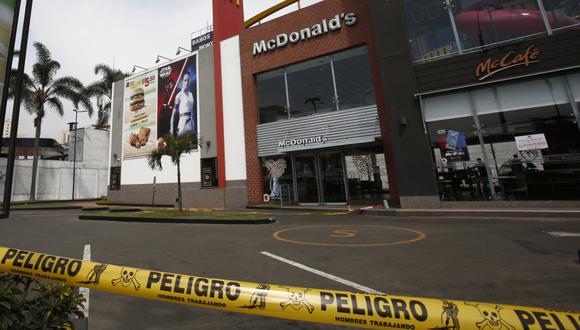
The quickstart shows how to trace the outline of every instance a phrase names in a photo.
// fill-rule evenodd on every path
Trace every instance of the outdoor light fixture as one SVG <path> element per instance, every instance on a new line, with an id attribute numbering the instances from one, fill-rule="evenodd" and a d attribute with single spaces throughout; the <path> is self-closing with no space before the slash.
<path id="1" fill-rule="evenodd" d="M 176 54 L 176 55 L 180 55 L 182 50 L 186 51 L 187 52 L 191 53 L 191 51 L 182 47 L 178 47 Z"/>
<path id="2" fill-rule="evenodd" d="M 168 61 L 170 61 L 172 60 L 168 58 L 160 55 L 157 55 L 157 57 L 155 63 L 159 63 L 161 59 L 164 59 Z"/>
<path id="3" fill-rule="evenodd" d="M 146 68 L 136 65 L 134 65 L 132 70 L 131 73 L 134 73 L 135 72 L 137 68 L 144 70 L 146 70 Z"/>

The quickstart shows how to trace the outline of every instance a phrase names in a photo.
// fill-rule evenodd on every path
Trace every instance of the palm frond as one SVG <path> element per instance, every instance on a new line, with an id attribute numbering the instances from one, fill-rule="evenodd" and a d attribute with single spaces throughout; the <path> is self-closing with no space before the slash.
<path id="1" fill-rule="evenodd" d="M 18 70 L 12 68 L 9 78 L 8 96 L 11 100 L 14 96 L 16 91 L 17 86 L 16 86 L 18 75 Z M 23 87 L 23 92 L 27 90 L 32 92 L 35 88 L 34 84 L 31 78 L 25 73 L 23 73 L 22 79 L 22 83 L 21 87 Z"/>
<path id="2" fill-rule="evenodd" d="M 23 97 L 22 99 L 22 103 L 23 103 L 26 110 L 29 114 L 34 114 L 38 109 L 37 103 L 33 101 L 36 100 L 32 97 L 26 97 L 28 98 Z"/>
<path id="3" fill-rule="evenodd" d="M 60 63 L 56 61 L 52 60 L 52 61 L 44 63 L 35 63 L 33 66 L 33 73 L 34 81 L 38 84 L 45 87 L 50 85 L 54 79 L 58 71 L 61 67 Z"/>
<path id="4" fill-rule="evenodd" d="M 104 63 L 100 63 L 95 66 L 94 71 L 96 75 L 101 75 L 102 77 L 101 81 L 106 83 L 109 87 L 107 88 L 110 89 L 110 85 L 117 81 L 121 80 L 129 76 L 129 74 L 121 71 L 122 70 L 115 69 Z"/>
<path id="5" fill-rule="evenodd" d="M 74 90 L 80 90 L 84 88 L 83 84 L 76 78 L 70 76 L 66 76 L 57 79 L 53 81 L 52 85 L 49 87 L 54 88 L 59 87 L 63 87 Z"/>
<path id="6" fill-rule="evenodd" d="M 82 88 L 82 90 L 75 92 L 75 95 L 72 101 L 75 108 L 77 109 L 81 107 L 88 111 L 89 117 L 92 117 L 94 110 L 92 103 L 88 94 Z"/>
<path id="7" fill-rule="evenodd" d="M 47 47 L 43 44 L 40 42 L 34 42 L 33 46 L 35 47 L 37 55 L 38 61 L 38 63 L 47 63 L 52 61 L 51 54 Z"/>
<path id="8" fill-rule="evenodd" d="M 164 151 L 165 150 L 160 150 L 156 149 L 151 152 L 148 157 L 148 164 L 151 169 L 158 169 L 162 170 L 163 169 L 162 164 L 162 157 L 166 155 Z"/>
<path id="9" fill-rule="evenodd" d="M 86 90 L 90 96 L 91 97 L 109 97 L 109 91 L 107 88 L 107 86 L 104 81 L 97 81 L 90 84 L 86 87 Z"/>
<path id="10" fill-rule="evenodd" d="M 55 109 L 60 116 L 63 116 L 64 112 L 64 110 L 62 102 L 56 97 L 51 97 L 46 100 L 47 105 L 48 105 Z"/>

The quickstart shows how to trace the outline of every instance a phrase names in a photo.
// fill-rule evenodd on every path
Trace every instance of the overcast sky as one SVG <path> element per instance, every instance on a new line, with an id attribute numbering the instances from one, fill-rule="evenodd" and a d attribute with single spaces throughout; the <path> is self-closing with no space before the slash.
<path id="1" fill-rule="evenodd" d="M 69 75 L 79 78 L 85 85 L 97 80 L 93 70 L 96 64 L 104 63 L 127 72 L 131 71 L 133 65 L 151 67 L 155 65 L 156 55 L 174 58 L 178 46 L 189 48 L 191 33 L 212 24 L 211 0 L 170 0 L 166 1 L 152 0 L 34 0 L 33 12 L 30 29 L 28 52 L 26 62 L 26 72 L 30 73 L 37 56 L 31 43 L 38 41 L 44 43 L 51 52 L 54 59 L 60 62 L 62 67 L 58 76 Z M 60 117 L 52 110 L 48 110 L 42 126 L 42 137 L 53 138 L 61 131 L 68 129 L 67 122 L 75 121 L 71 103 L 65 102 L 65 117 Z M 247 19 L 283 0 L 245 0 L 243 8 Z M 33 118 L 22 108 L 19 127 L 19 137 L 34 137 Z M 96 118 L 96 113 L 91 119 L 85 114 L 79 113 L 79 125 L 93 124 Z M 303 7 L 321 0 L 305 0 L 300 2 Z M 296 4 L 276 16 L 297 9 Z M 9 103 L 8 110 L 13 109 Z"/>

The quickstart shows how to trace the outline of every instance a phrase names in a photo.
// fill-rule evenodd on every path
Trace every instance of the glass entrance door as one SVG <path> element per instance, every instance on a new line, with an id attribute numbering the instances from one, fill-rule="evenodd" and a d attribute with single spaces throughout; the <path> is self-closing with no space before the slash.
<path id="1" fill-rule="evenodd" d="M 297 198 L 298 203 L 316 204 L 320 203 L 318 183 L 317 163 L 315 155 L 300 155 L 294 157 L 295 167 L 295 174 Z"/>
<path id="2" fill-rule="evenodd" d="M 345 179 L 342 153 L 338 152 L 334 152 L 330 153 L 323 153 L 319 155 L 320 163 L 320 175 L 322 184 L 323 200 L 324 204 L 331 203 L 346 203 L 346 196 Z"/>

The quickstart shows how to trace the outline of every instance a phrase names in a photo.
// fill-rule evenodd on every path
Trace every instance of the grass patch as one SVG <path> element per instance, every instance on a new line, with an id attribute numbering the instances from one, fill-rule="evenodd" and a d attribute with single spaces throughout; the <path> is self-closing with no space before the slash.
<path id="1" fill-rule="evenodd" d="M 201 211 L 188 211 L 180 212 L 172 210 L 147 210 L 140 212 L 119 212 L 109 213 L 111 212 L 88 213 L 85 215 L 108 216 L 136 218 L 146 218 L 169 219 L 188 219 L 211 220 L 230 220 L 234 221 L 239 220 L 259 220 L 268 219 L 267 215 L 251 212 L 233 212 L 217 211 L 213 212 Z"/>

